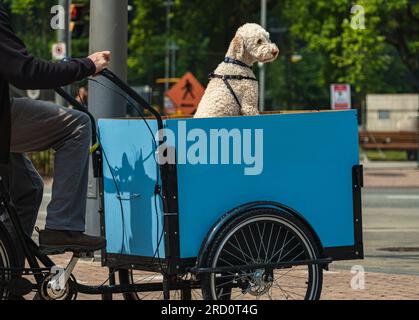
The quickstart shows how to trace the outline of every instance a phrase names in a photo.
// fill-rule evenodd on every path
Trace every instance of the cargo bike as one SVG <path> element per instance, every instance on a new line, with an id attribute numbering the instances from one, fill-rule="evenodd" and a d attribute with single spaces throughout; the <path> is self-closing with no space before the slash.
<path id="1" fill-rule="evenodd" d="M 163 117 L 136 92 L 109 70 L 105 70 L 98 79 L 106 78 L 131 105 L 147 110 L 152 117 L 100 119 L 97 126 L 85 107 L 60 89 L 56 90 L 76 108 L 89 114 L 93 123 L 92 162 L 99 208 L 101 234 L 107 239 L 107 247 L 101 251 L 101 265 L 109 269 L 109 284 L 90 286 L 78 283 L 72 272 L 79 258 L 90 254 L 75 252 L 67 267 L 61 268 L 39 250 L 37 244 L 24 234 L 9 194 L 1 182 L 0 197 L 1 213 L 10 217 L 16 236 L 15 241 L 0 222 L 0 299 L 20 298 L 34 291 L 36 299 L 53 300 L 76 300 L 77 293 L 101 294 L 104 299 L 112 299 L 114 294 L 121 294 L 128 300 L 151 299 L 173 299 L 242 300 L 320 299 L 324 271 L 335 260 L 363 259 L 361 189 L 363 185 L 363 174 L 358 155 L 357 111 L 324 111 L 271 114 L 257 116 L 202 119 L 181 118 L 171 119 Z M 207 155 L 204 150 L 224 135 L 227 147 L 218 146 Z M 18 256 L 19 250 L 27 262 L 25 268 Z"/>

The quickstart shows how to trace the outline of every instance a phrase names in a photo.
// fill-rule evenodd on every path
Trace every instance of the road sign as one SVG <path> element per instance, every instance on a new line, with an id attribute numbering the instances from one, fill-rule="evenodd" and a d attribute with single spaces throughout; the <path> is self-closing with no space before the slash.
<path id="1" fill-rule="evenodd" d="M 351 88 L 349 84 L 332 84 L 331 87 L 331 109 L 336 110 L 344 110 L 351 109 Z"/>
<path id="2" fill-rule="evenodd" d="M 52 55 L 53 59 L 57 60 L 61 60 L 65 58 L 66 56 L 66 44 L 62 42 L 58 42 L 60 43 L 54 43 L 52 47 Z"/>
<path id="3" fill-rule="evenodd" d="M 190 71 L 182 77 L 178 83 L 174 85 L 171 89 L 166 92 L 166 96 L 170 98 L 176 107 L 178 112 L 180 112 L 185 115 L 192 115 L 195 111 L 204 93 L 204 88 Z"/>
<path id="4" fill-rule="evenodd" d="M 173 102 L 169 97 L 165 96 L 164 99 L 164 107 L 165 113 L 171 115 L 176 113 L 176 107 Z"/>

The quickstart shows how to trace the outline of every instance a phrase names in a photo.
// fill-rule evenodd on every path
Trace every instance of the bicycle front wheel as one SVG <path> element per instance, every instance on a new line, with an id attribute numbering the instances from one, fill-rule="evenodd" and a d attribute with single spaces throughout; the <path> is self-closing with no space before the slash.
<path id="1" fill-rule="evenodd" d="M 7 287 L 7 283 L 12 279 L 11 268 L 16 266 L 14 257 L 13 252 L 13 248 L 11 240 L 8 231 L 0 221 L 0 300 L 5 300 L 9 299 L 10 293 Z"/>

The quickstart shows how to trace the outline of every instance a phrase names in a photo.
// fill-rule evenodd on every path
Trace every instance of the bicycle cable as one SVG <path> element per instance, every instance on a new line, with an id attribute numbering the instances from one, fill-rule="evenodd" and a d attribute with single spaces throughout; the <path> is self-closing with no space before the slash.
<path id="1" fill-rule="evenodd" d="M 152 257 L 150 265 L 148 265 L 149 268 L 153 265 L 156 258 L 157 257 L 161 272 L 166 275 L 167 269 L 165 271 L 161 263 L 160 250 L 161 243 L 164 235 L 165 222 L 163 221 L 162 231 L 159 233 L 159 227 L 160 221 L 159 216 L 159 212 L 157 204 L 157 195 L 162 199 L 161 192 L 160 194 L 161 186 L 159 185 L 160 177 L 160 170 L 159 165 L 155 157 L 154 158 L 156 165 L 156 182 L 154 194 L 154 203 L 156 218 L 156 226 L 157 230 L 156 235 L 156 248 L 154 253 Z M 147 120 L 142 112 L 129 97 L 122 93 L 110 87 L 95 79 L 89 78 L 88 80 L 96 83 L 102 86 L 118 95 L 127 101 L 129 105 L 135 110 L 144 122 L 147 127 L 152 139 L 154 147 L 154 154 L 158 153 L 157 152 L 157 143 L 155 140 L 155 136 L 149 125 Z M 120 191 L 117 180 L 113 172 L 108 158 L 105 151 L 102 145 L 102 151 L 104 155 L 105 161 L 109 169 L 118 194 L 119 194 L 119 199 L 122 217 L 123 220 L 122 225 L 125 230 L 125 225 L 122 201 L 120 195 Z M 100 138 L 100 132 L 97 133 L 100 146 L 102 144 Z M 84 100 L 79 95 L 80 102 Z M 116 266 L 119 267 L 124 266 L 127 264 Z M 108 279 L 104 283 L 108 281 L 112 273 L 111 273 Z M 87 108 L 84 103 L 82 104 Z M 146 265 L 141 265 L 144 266 L 148 267 Z"/>

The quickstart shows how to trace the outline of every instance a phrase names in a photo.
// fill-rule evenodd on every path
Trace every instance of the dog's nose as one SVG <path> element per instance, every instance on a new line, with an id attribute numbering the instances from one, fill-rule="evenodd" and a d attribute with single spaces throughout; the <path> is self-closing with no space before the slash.
<path id="1" fill-rule="evenodd" d="M 279 54 L 279 50 L 277 49 L 272 49 L 272 55 L 276 56 L 277 55 Z"/>

